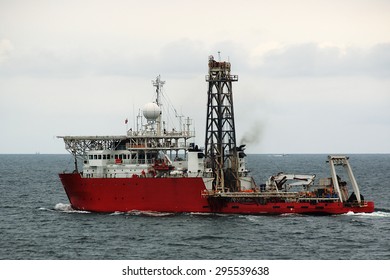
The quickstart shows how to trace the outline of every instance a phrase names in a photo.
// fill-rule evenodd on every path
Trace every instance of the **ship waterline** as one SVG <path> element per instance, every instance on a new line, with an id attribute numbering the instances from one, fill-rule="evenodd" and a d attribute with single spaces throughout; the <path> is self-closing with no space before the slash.
<path id="1" fill-rule="evenodd" d="M 359 213 L 374 211 L 374 202 L 367 202 L 363 204 L 344 203 L 334 200 L 317 198 L 308 200 L 285 201 L 274 196 L 273 202 L 266 202 L 261 197 L 233 195 L 222 199 L 214 199 L 205 197 L 207 190 L 201 178 L 118 178 L 110 179 L 104 178 L 86 179 L 77 174 L 69 173 L 60 175 L 61 180 L 73 208 L 77 210 L 84 210 L 98 212 L 117 212 L 148 211 L 178 213 L 188 212 L 197 213 L 254 214 L 284 214 L 288 213 L 321 215 L 330 214 L 341 214 L 350 212 Z M 265 194 L 266 199 L 270 197 Z"/>

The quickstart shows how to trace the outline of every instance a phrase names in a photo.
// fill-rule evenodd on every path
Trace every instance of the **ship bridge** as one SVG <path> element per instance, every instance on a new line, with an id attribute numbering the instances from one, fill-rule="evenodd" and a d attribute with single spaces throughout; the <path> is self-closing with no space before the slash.
<path id="1" fill-rule="evenodd" d="M 119 151 L 123 151 L 130 152 L 131 156 L 135 163 L 142 162 L 153 159 L 161 158 L 167 155 L 172 159 L 182 157 L 186 157 L 188 150 L 194 145 L 188 141 L 196 135 L 192 128 L 192 120 L 179 114 L 174 110 L 176 118 L 180 121 L 178 124 L 169 124 L 168 120 L 163 118 L 163 111 L 167 112 L 167 107 L 165 110 L 161 100 L 164 95 L 162 89 L 165 82 L 160 79 L 160 76 L 151 82 L 156 89 L 156 94 L 155 101 L 147 103 L 139 113 L 136 119 L 136 126 L 134 132 L 132 128 L 128 129 L 125 135 L 91 136 L 57 136 L 64 141 L 66 150 L 74 156 L 75 160 L 75 170 L 77 170 L 77 157 L 85 162 L 88 160 L 87 153 L 91 151 L 111 151 L 113 156 Z M 172 120 L 174 118 L 170 117 L 168 119 Z M 127 118 L 125 122 L 127 126 Z"/>

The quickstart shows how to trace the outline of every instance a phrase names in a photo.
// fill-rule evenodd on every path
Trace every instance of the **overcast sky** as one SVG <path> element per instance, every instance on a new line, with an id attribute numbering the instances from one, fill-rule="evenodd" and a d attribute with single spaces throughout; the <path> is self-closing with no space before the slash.
<path id="1" fill-rule="evenodd" d="M 207 73 L 208 56 L 212 54 L 232 63 L 232 74 L 239 74 L 239 81 L 233 84 L 237 139 L 247 142 L 247 153 L 390 153 L 390 0 L 355 0 L 293 1 L 289 0 L 219 1 L 187 1 L 183 0 L 147 1 L 114 0 L 106 1 L 56 1 L 0 0 L 0 153 L 65 153 L 64 144 L 56 135 L 125 135 L 124 119 L 128 118 L 131 125 L 135 109 L 152 100 L 154 90 L 150 81 L 159 74 L 166 81 L 165 92 L 179 111 L 194 119 L 197 132 L 196 142 L 203 147 L 206 113 L 207 84 L 204 77 Z"/>

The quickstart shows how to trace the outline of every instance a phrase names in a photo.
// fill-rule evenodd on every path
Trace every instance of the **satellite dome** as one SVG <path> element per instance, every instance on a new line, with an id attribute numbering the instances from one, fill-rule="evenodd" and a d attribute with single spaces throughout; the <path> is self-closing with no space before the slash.
<path id="1" fill-rule="evenodd" d="M 143 114 L 145 118 L 149 121 L 154 121 L 160 116 L 161 112 L 161 110 L 159 106 L 155 103 L 147 103 L 143 108 Z"/>

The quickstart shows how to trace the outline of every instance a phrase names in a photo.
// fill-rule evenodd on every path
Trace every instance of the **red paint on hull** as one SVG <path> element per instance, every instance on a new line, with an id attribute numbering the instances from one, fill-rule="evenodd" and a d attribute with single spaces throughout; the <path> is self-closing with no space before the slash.
<path id="1" fill-rule="evenodd" d="M 307 214 L 342 214 L 350 212 L 359 213 L 370 213 L 374 211 L 374 202 L 366 202 L 366 206 L 353 206 L 338 202 L 320 202 L 316 203 L 304 202 L 269 202 L 265 204 L 261 204 L 254 202 L 222 202 L 214 203 L 201 195 L 205 188 L 202 178 L 82 178 L 79 173 L 72 174 L 59 174 L 60 178 L 73 209 L 100 212 L 126 212 L 134 210 L 178 213 L 186 212 L 241 214 L 284 214 L 288 213 Z"/>

